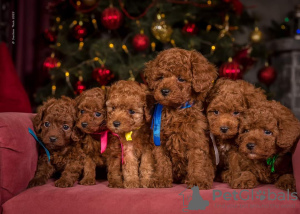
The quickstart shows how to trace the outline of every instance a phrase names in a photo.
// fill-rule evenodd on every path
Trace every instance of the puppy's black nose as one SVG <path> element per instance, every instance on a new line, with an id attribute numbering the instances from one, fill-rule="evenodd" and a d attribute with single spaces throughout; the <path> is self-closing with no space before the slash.
<path id="1" fill-rule="evenodd" d="M 168 89 L 162 89 L 161 92 L 163 96 L 167 96 L 169 94 L 170 90 Z"/>
<path id="2" fill-rule="evenodd" d="M 57 141 L 57 138 L 53 136 L 51 136 L 50 138 L 49 136 L 50 142 L 52 142 L 53 143 Z"/>
<path id="3" fill-rule="evenodd" d="M 114 127 L 119 127 L 121 123 L 118 121 L 114 121 L 113 123 Z"/>
<path id="4" fill-rule="evenodd" d="M 253 150 L 253 149 L 255 146 L 255 144 L 253 143 L 249 143 L 246 145 L 249 150 Z"/>
<path id="5" fill-rule="evenodd" d="M 222 133 L 226 133 L 228 131 L 228 127 L 220 127 L 220 129 Z"/>
<path id="6" fill-rule="evenodd" d="M 86 128 L 88 124 L 89 123 L 83 122 L 81 124 L 83 128 Z"/>

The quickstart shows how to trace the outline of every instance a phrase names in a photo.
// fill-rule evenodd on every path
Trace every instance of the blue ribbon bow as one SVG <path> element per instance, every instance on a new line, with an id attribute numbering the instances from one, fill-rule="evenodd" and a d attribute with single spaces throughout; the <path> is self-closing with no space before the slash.
<path id="1" fill-rule="evenodd" d="M 33 136 L 38 143 L 43 147 L 46 153 L 48 158 L 48 162 L 50 162 L 50 153 L 43 143 L 43 142 L 39 140 L 35 133 L 29 128 L 28 129 L 29 133 Z"/>
<path id="2" fill-rule="evenodd" d="M 153 137 L 154 143 L 156 146 L 160 146 L 161 144 L 160 139 L 161 121 L 161 117 L 162 113 L 163 105 L 162 105 L 158 103 L 158 104 L 155 105 L 155 107 L 152 121 L 151 128 L 152 130 L 153 128 Z M 179 108 L 184 109 L 189 108 L 193 106 L 193 102 L 191 105 L 189 102 L 187 102 Z"/>

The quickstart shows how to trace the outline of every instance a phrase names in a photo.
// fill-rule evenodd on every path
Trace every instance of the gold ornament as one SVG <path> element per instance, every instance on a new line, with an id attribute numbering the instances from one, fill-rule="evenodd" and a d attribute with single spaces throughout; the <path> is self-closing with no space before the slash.
<path id="1" fill-rule="evenodd" d="M 259 29 L 258 27 L 255 27 L 254 31 L 250 34 L 250 38 L 252 42 L 257 43 L 261 41 L 262 39 L 262 33 Z"/>
<path id="2" fill-rule="evenodd" d="M 152 24 L 152 25 L 151 29 L 152 33 L 156 39 L 164 43 L 169 42 L 171 38 L 173 31 L 172 27 L 170 25 L 166 24 L 166 22 L 164 18 L 165 17 L 164 14 L 157 14 L 157 18 Z"/>
<path id="3" fill-rule="evenodd" d="M 221 30 L 218 37 L 218 40 L 222 38 L 226 35 L 230 37 L 233 42 L 234 40 L 234 39 L 230 32 L 231 31 L 236 30 L 239 28 L 236 26 L 230 26 L 229 23 L 229 15 L 226 14 L 225 19 L 223 25 L 215 25 L 217 28 Z"/>

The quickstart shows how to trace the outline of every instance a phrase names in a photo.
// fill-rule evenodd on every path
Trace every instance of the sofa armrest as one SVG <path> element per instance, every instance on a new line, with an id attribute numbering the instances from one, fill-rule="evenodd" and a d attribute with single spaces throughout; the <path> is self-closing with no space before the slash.
<path id="1" fill-rule="evenodd" d="M 26 188 L 31 178 L 33 178 L 36 169 L 38 156 L 37 145 L 33 137 L 29 134 L 28 130 L 29 126 L 33 130 L 32 119 L 35 114 L 23 113 L 0 113 L 0 207 L 6 201 L 22 191 Z"/>
<path id="2" fill-rule="evenodd" d="M 300 139 L 299 141 L 296 148 L 292 158 L 293 166 L 294 175 L 296 182 L 296 187 L 298 196 L 300 196 Z"/>

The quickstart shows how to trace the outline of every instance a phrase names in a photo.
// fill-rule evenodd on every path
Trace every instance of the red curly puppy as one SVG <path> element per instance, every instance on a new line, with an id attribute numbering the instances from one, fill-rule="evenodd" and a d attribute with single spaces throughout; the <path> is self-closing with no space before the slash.
<path id="1" fill-rule="evenodd" d="M 104 167 L 108 164 L 108 179 L 110 187 L 123 187 L 122 182 L 121 171 L 114 168 L 112 164 L 107 163 L 114 162 L 113 159 L 116 155 L 116 159 L 120 160 L 121 149 L 119 143 L 116 145 L 109 144 L 107 149 L 102 148 L 102 154 L 101 152 L 100 133 L 107 129 L 106 124 L 106 104 L 105 106 L 106 98 L 105 91 L 100 88 L 94 88 L 84 92 L 75 99 L 77 108 L 77 120 L 76 124 L 77 128 L 81 130 L 81 140 L 82 148 L 87 157 L 86 158 L 84 164 L 84 174 L 80 184 L 85 185 L 94 185 L 96 182 L 96 167 Z"/>
<path id="2" fill-rule="evenodd" d="M 206 102 L 207 108 L 206 106 L 207 117 L 211 134 L 211 137 L 215 144 L 218 152 L 216 155 L 219 156 L 219 161 L 216 174 L 216 179 L 226 182 L 226 173 L 224 173 L 228 168 L 228 157 L 231 151 L 236 149 L 235 138 L 238 134 L 240 122 L 240 118 L 243 117 L 245 111 L 250 108 L 255 108 L 256 104 L 267 100 L 263 90 L 259 88 L 255 88 L 252 84 L 242 80 L 233 80 L 222 78 L 217 80 L 215 85 L 209 93 Z M 223 177 L 221 180 L 221 174 L 223 173 Z"/>
<path id="3" fill-rule="evenodd" d="M 56 172 L 61 172 L 61 178 L 54 182 L 56 187 L 72 187 L 73 185 L 78 179 L 82 171 L 85 156 L 78 145 L 79 138 L 74 130 L 76 116 L 76 112 L 73 100 L 63 96 L 61 99 L 50 99 L 41 106 L 33 120 L 34 129 L 38 137 L 44 144 L 50 153 L 50 162 L 48 162 L 48 157 L 44 150 L 41 150 L 41 154 L 39 156 L 37 170 L 34 177 L 29 183 L 28 188 L 45 184 L 50 177 Z"/>
<path id="4" fill-rule="evenodd" d="M 111 140 L 123 145 L 123 155 L 124 161 L 122 166 L 122 170 L 125 188 L 153 187 L 153 181 L 152 177 L 153 171 L 153 163 L 152 150 L 154 146 L 151 142 L 150 133 L 150 126 L 149 122 L 151 118 L 150 111 L 147 104 L 146 86 L 132 81 L 119 81 L 111 86 L 106 104 L 107 106 L 107 127 L 114 133 L 119 134 L 119 140 L 116 136 Z"/>
<path id="5" fill-rule="evenodd" d="M 286 190 L 295 191 L 295 183 L 292 166 L 291 155 L 299 139 L 300 133 L 300 123 L 292 113 L 290 110 L 275 101 L 267 101 L 261 103 L 258 107 L 248 110 L 244 119 L 242 120 L 239 137 L 237 139 L 237 143 L 239 146 L 239 151 L 230 156 L 229 163 L 229 170 L 231 177 L 229 183 L 232 188 L 253 188 L 260 183 L 274 183 L 277 188 Z"/>
<path id="6" fill-rule="evenodd" d="M 159 151 L 154 152 L 156 163 L 156 174 L 158 186 L 165 187 L 171 186 L 172 182 L 172 177 L 175 182 L 185 183 L 190 187 L 196 185 L 201 189 L 208 189 L 212 187 L 214 176 L 214 168 L 210 152 L 209 139 L 205 132 L 208 128 L 207 120 L 203 112 L 203 103 L 208 91 L 212 88 L 214 80 L 218 77 L 215 67 L 206 60 L 199 52 L 173 48 L 160 52 L 156 58 L 146 64 L 145 74 L 150 88 L 153 92 L 155 100 L 159 103 L 156 107 L 153 121 L 154 139 L 155 145 L 162 145 L 154 148 Z"/>

